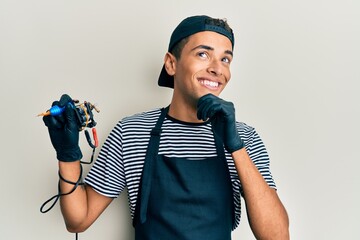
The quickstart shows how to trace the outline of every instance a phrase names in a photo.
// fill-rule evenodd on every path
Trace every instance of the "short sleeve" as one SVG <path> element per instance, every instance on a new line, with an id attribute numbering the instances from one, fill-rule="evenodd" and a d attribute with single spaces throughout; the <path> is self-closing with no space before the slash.
<path id="1" fill-rule="evenodd" d="M 264 179 L 269 186 L 270 187 L 276 189 L 276 185 L 270 170 L 270 161 L 268 153 L 264 144 L 262 140 L 259 135 L 253 127 L 246 124 L 242 122 L 238 122 L 237 125 L 238 131 L 240 136 L 243 140 L 245 144 L 245 148 L 250 158 L 253 162 Z M 243 191 L 240 181 L 239 183 L 239 189 L 242 196 L 243 196 Z"/>
<path id="2" fill-rule="evenodd" d="M 103 195 L 109 197 L 113 198 L 118 197 L 120 193 L 124 190 L 125 186 L 125 178 L 123 161 L 122 146 L 122 126 L 120 121 L 113 129 L 105 141 L 100 151 L 97 159 L 85 179 L 85 183 L 91 186 L 94 190 Z"/>

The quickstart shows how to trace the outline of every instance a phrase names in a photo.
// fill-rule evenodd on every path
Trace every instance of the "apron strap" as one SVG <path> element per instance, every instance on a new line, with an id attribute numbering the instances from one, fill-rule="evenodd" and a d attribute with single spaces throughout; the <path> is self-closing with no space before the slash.
<path id="1" fill-rule="evenodd" d="M 224 131 L 223 127 L 221 123 L 222 120 L 218 117 L 216 116 L 211 122 L 212 129 L 214 136 L 215 144 L 218 156 L 224 163 L 226 165 L 226 169 L 229 169 L 228 163 L 226 157 L 224 148 L 224 144 L 222 140 L 224 136 Z M 233 223 L 233 228 L 235 225 L 235 211 L 233 211 L 233 217 L 232 215 Z M 230 175 L 230 171 L 228 175 L 230 184 L 232 184 L 231 178 Z M 232 208 L 233 210 L 234 208 L 234 202 Z M 234 193 L 232 190 L 233 196 L 234 199 Z"/>
<path id="2" fill-rule="evenodd" d="M 169 107 L 161 108 L 161 113 L 156 123 L 155 127 L 151 130 L 151 134 L 146 154 L 140 186 L 140 195 L 137 200 L 137 205 L 141 204 L 140 205 L 139 212 L 139 218 L 141 225 L 146 221 L 147 213 L 148 202 L 151 190 L 151 186 L 152 166 L 154 159 L 156 159 L 158 152 L 160 140 L 161 131 L 161 127 L 166 115 L 168 112 Z M 136 225 L 136 218 L 134 222 Z"/>
<path id="3" fill-rule="evenodd" d="M 214 135 L 214 139 L 217 152 L 219 158 L 222 158 L 226 163 L 226 159 L 225 154 L 223 141 L 222 141 L 224 133 L 221 122 L 219 121 L 221 121 L 216 115 L 215 118 L 211 120 L 211 123 L 212 131 Z"/>

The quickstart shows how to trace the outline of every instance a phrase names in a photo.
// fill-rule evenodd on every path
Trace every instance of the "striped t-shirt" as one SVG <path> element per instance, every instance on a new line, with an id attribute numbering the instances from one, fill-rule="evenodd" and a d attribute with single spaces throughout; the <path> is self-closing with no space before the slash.
<path id="1" fill-rule="evenodd" d="M 160 109 L 155 109 L 125 118 L 117 123 L 107 138 L 102 148 L 96 161 L 90 170 L 85 180 L 86 183 L 99 193 L 108 197 L 114 198 L 118 196 L 127 187 L 131 216 L 134 217 L 136 203 L 141 175 L 151 130 L 155 125 L 157 120 L 160 115 Z M 217 157 L 216 150 L 210 122 L 200 123 L 186 123 L 166 116 L 162 126 L 159 150 L 158 154 L 176 158 L 184 158 L 198 160 L 209 157 Z M 269 167 L 269 158 L 265 146 L 254 128 L 243 123 L 237 122 L 238 133 L 245 144 L 245 147 L 250 157 L 270 187 L 276 188 Z M 242 193 L 241 185 L 231 155 L 225 150 L 227 160 L 232 183 L 235 211 L 235 219 L 234 230 L 240 222 L 241 206 L 240 197 Z"/>

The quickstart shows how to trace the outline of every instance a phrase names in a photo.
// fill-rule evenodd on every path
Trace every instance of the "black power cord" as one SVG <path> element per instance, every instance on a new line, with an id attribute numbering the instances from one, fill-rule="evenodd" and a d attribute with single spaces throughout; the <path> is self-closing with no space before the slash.
<path id="1" fill-rule="evenodd" d="M 92 153 L 91 158 L 89 162 L 81 161 L 80 162 L 80 169 L 81 169 L 79 178 L 78 178 L 77 182 L 72 182 L 65 179 L 61 176 L 60 172 L 58 172 L 59 178 L 60 178 L 58 184 L 58 194 L 57 194 L 50 198 L 41 205 L 40 210 L 41 213 L 46 213 L 52 209 L 62 195 L 63 196 L 68 195 L 75 191 L 75 189 L 79 186 L 84 184 L 81 180 L 82 178 L 83 168 L 81 164 L 92 164 L 92 163 L 94 159 L 95 150 L 98 145 L 97 140 L 97 136 L 94 145 L 91 141 L 91 140 L 90 136 L 87 130 L 85 130 L 86 140 L 87 138 L 88 143 L 93 150 Z M 61 193 L 60 184 L 60 180 L 61 180 L 67 183 L 74 185 L 74 186 L 70 192 L 66 193 Z M 54 201 L 53 202 L 50 207 L 45 210 L 44 209 L 44 208 L 50 201 Z M 93 128 L 93 133 L 95 133 L 95 128 Z"/>

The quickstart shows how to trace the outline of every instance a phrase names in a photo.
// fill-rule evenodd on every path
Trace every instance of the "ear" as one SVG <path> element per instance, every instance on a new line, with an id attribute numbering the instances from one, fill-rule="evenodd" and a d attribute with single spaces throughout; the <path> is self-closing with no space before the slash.
<path id="1" fill-rule="evenodd" d="M 170 76 L 171 76 L 175 75 L 176 69 L 176 60 L 175 55 L 174 57 L 171 53 L 167 52 L 164 58 L 164 65 L 167 72 Z"/>

